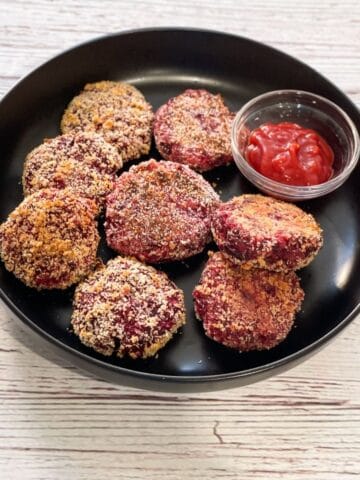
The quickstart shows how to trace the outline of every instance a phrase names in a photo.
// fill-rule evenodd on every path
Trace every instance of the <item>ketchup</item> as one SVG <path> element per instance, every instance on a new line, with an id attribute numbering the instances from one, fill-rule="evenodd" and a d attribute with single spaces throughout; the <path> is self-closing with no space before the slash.
<path id="1" fill-rule="evenodd" d="M 245 152 L 245 158 L 252 167 L 263 175 L 278 182 L 291 185 L 306 186 L 320 184 L 330 179 L 333 174 L 333 167 L 334 155 L 333 151 L 326 141 L 314 130 L 305 128 L 295 123 L 287 122 L 282 122 L 277 124 L 265 123 L 251 132 Z"/>

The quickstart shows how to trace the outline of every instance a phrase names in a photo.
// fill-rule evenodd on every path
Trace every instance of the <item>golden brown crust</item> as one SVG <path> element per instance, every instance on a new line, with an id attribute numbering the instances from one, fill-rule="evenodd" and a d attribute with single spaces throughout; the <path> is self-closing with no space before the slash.
<path id="1" fill-rule="evenodd" d="M 96 227 L 95 216 L 97 212 L 97 206 L 92 200 L 80 197 L 69 190 L 44 189 L 29 196 L 10 214 L 8 218 L 0 227 L 0 254 L 6 268 L 29 287 L 40 289 L 64 289 L 77 282 L 89 273 L 97 264 L 97 249 L 99 241 L 99 235 Z"/>
<path id="2" fill-rule="evenodd" d="M 124 162 L 138 158 L 142 155 L 149 153 L 151 142 L 153 115 L 152 108 L 140 91 L 131 85 L 122 82 L 103 81 L 85 85 L 83 91 L 77 96 L 72 99 L 64 113 L 61 122 L 61 129 L 63 133 L 74 131 L 91 131 L 101 134 L 106 141 L 117 147 L 122 157 Z"/>

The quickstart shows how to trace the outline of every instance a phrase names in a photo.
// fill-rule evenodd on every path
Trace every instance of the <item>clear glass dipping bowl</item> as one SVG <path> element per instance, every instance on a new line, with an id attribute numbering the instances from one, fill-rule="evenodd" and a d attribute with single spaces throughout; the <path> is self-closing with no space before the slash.
<path id="1" fill-rule="evenodd" d="M 339 107 L 328 99 L 309 92 L 294 90 L 276 90 L 261 95 L 247 102 L 237 114 L 233 122 L 231 143 L 234 159 L 241 173 L 261 191 L 275 197 L 291 201 L 297 201 L 306 200 L 322 196 L 331 192 L 343 184 L 357 164 L 360 152 L 360 145 L 359 134 L 354 124 L 348 115 Z M 244 154 L 250 132 L 266 122 L 278 123 L 283 122 L 292 122 L 297 123 L 306 128 L 314 129 L 327 141 L 334 151 L 334 173 L 330 180 L 323 183 L 311 186 L 295 186 L 284 184 L 266 177 L 254 169 L 246 160 Z"/>

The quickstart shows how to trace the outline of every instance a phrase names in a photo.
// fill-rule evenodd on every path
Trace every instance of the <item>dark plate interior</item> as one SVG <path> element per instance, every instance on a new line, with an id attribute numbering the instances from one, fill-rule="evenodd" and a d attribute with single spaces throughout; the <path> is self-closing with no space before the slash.
<path id="1" fill-rule="evenodd" d="M 213 32 L 165 29 L 128 32 L 96 40 L 73 49 L 48 62 L 19 83 L 0 103 L 1 158 L 2 174 L 0 178 L 0 220 L 4 220 L 8 214 L 22 199 L 20 180 L 25 154 L 45 138 L 57 135 L 62 112 L 69 101 L 86 82 L 104 79 L 115 79 L 132 83 L 141 89 L 155 109 L 169 98 L 189 87 L 202 87 L 222 94 L 230 108 L 236 111 L 250 98 L 269 90 L 284 88 L 294 88 L 311 91 L 329 98 L 345 109 L 359 127 L 360 117 L 356 108 L 337 88 L 309 67 L 282 53 L 247 39 Z M 191 293 L 200 276 L 207 256 L 206 252 L 183 262 L 172 263 L 161 267 L 185 293 L 188 321 L 181 334 L 159 353 L 158 358 L 142 361 L 107 359 L 88 350 L 68 331 L 73 289 L 65 292 L 37 292 L 25 287 L 0 265 L 0 285 L 2 297 L 21 320 L 65 347 L 64 352 L 73 349 L 75 362 L 77 357 L 112 371 L 114 381 L 131 372 L 145 372 L 141 382 L 154 378 L 150 373 L 178 381 L 195 380 L 218 380 L 252 369 L 246 376 L 280 363 L 287 363 L 317 346 L 331 332 L 348 322 L 360 300 L 359 266 L 359 222 L 360 214 L 359 171 L 358 167 L 342 188 L 326 197 L 301 204 L 304 209 L 314 214 L 324 230 L 325 246 L 311 266 L 300 272 L 301 282 L 306 294 L 302 311 L 297 317 L 295 327 L 283 343 L 270 351 L 241 354 L 217 344 L 204 336 L 201 324 L 194 319 Z M 217 184 L 216 188 L 224 201 L 237 194 L 256 191 L 240 174 L 234 166 L 218 169 L 206 175 L 207 179 Z M 113 255 L 103 244 L 100 253 L 106 259 Z M 160 157 L 153 148 L 152 157 Z M 120 368 L 108 368 L 111 364 Z"/>

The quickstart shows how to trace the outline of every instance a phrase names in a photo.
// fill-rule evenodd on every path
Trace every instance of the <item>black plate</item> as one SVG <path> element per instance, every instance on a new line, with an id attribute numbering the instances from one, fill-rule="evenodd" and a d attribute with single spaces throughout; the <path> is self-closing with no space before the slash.
<path id="1" fill-rule="evenodd" d="M 73 291 L 39 293 L 24 286 L 0 266 L 1 296 L 12 316 L 19 319 L 49 341 L 76 364 L 111 381 L 146 388 L 171 391 L 193 391 L 210 390 L 245 384 L 264 378 L 298 363 L 330 339 L 352 320 L 357 312 L 360 298 L 360 283 L 357 278 L 360 267 L 359 242 L 360 195 L 358 167 L 343 187 L 328 196 L 301 205 L 305 210 L 313 213 L 324 229 L 325 246 L 312 265 L 300 272 L 301 282 L 306 294 L 302 312 L 297 317 L 295 327 L 283 343 L 270 351 L 241 354 L 207 339 L 203 333 L 201 324 L 194 319 L 191 293 L 201 274 L 207 255 L 201 254 L 187 261 L 170 264 L 163 268 L 181 289 L 185 291 L 188 320 L 183 332 L 161 351 L 158 358 L 145 361 L 134 361 L 103 357 L 86 348 L 68 331 Z M 308 90 L 332 99 L 350 115 L 359 128 L 360 114 L 347 97 L 326 79 L 304 64 L 276 50 L 250 40 L 216 32 L 176 29 L 157 29 L 126 32 L 95 40 L 71 49 L 43 65 L 15 86 L 0 104 L 1 153 L 2 171 L 0 182 L 0 213 L 2 221 L 22 199 L 20 181 L 24 156 L 46 137 L 58 135 L 61 115 L 69 100 L 88 82 L 105 79 L 128 81 L 140 88 L 155 109 L 169 98 L 189 87 L 203 88 L 222 93 L 231 109 L 236 111 L 250 98 L 269 90 L 285 88 Z M 224 200 L 245 192 L 253 192 L 254 188 L 232 166 L 215 170 L 205 177 L 216 182 Z M 102 254 L 106 259 L 112 254 L 102 245 Z M 158 157 L 154 148 L 151 155 Z"/>

